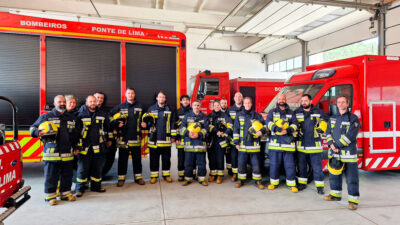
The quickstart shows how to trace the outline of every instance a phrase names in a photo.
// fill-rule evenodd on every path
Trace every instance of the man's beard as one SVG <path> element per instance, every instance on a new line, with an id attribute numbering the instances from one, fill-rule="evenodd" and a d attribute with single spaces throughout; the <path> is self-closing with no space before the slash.
<path id="1" fill-rule="evenodd" d="M 66 106 L 56 106 L 56 108 L 55 106 L 56 110 L 62 113 L 64 113 L 66 110 Z"/>
<path id="2" fill-rule="evenodd" d="M 308 105 L 304 106 L 305 105 L 301 106 L 305 109 L 309 109 L 311 106 L 312 105 Z"/>
<path id="3" fill-rule="evenodd" d="M 277 104 L 280 106 L 285 106 L 287 104 L 285 103 L 281 103 L 283 102 Z"/>

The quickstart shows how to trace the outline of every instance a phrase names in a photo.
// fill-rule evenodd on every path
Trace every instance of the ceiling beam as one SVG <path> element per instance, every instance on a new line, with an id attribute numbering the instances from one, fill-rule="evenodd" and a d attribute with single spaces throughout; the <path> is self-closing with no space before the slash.
<path id="1" fill-rule="evenodd" d="M 167 0 L 163 0 L 163 5 L 162 9 L 165 10 L 167 7 Z"/>
<path id="2" fill-rule="evenodd" d="M 201 12 L 201 11 L 204 7 L 207 1 L 208 0 L 198 0 L 198 3 L 196 7 L 195 12 Z"/>
<path id="3" fill-rule="evenodd" d="M 265 34 L 247 33 L 231 31 L 217 30 L 216 30 L 212 32 L 214 33 L 218 33 L 222 34 L 239 36 L 246 37 L 254 37 L 269 38 L 286 39 L 291 39 L 298 40 L 298 38 L 297 36 L 287 35 L 281 35 Z"/>
<path id="4" fill-rule="evenodd" d="M 190 26 L 213 27 L 215 28 L 227 15 L 217 15 L 182 11 L 166 10 L 162 10 L 151 8 L 136 7 L 132 6 L 101 3 L 95 2 L 95 6 L 102 18 L 116 18 L 120 20 L 126 20 L 143 23 L 151 23 L 155 22 L 169 25 L 174 24 L 184 24 Z M 91 16 L 98 17 L 98 15 L 90 1 L 76 1 L 54 0 L 20 0 L 16 1 L 0 0 L 0 8 L 10 9 L 35 10 L 45 12 L 50 12 L 65 13 L 80 16 Z M 236 27 L 246 19 L 243 17 L 231 16 L 225 27 Z"/>
<path id="5" fill-rule="evenodd" d="M 321 5 L 326 6 L 333 6 L 347 8 L 353 8 L 367 10 L 375 10 L 381 7 L 377 6 L 379 5 L 365 3 L 357 2 L 353 2 L 337 0 L 275 0 L 278 1 L 289 2 L 293 2 L 309 4 Z"/>
<path id="6" fill-rule="evenodd" d="M 241 1 L 239 5 L 236 7 L 235 8 L 232 12 L 231 15 L 235 15 L 242 7 L 248 3 L 248 0 L 244 0 L 242 1 Z"/>

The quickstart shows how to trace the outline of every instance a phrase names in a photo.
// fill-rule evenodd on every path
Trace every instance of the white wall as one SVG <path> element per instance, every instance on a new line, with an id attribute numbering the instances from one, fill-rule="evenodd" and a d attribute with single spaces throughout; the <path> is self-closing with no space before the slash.
<path id="1" fill-rule="evenodd" d="M 267 58 L 268 64 L 273 64 L 280 61 L 296 57 L 301 55 L 301 52 L 302 48 L 300 42 L 294 44 L 279 50 L 271 53 L 267 55 Z"/>
<path id="2" fill-rule="evenodd" d="M 309 56 L 310 55 L 318 53 L 346 45 L 364 40 L 372 38 L 377 35 L 371 33 L 371 31 L 369 28 L 371 24 L 369 20 L 368 20 L 343 29 L 322 37 L 313 40 L 308 43 Z"/>
<path id="3" fill-rule="evenodd" d="M 221 51 L 205 50 L 197 49 L 198 46 L 206 36 L 206 32 L 200 33 L 202 32 L 190 29 L 186 34 L 187 40 L 187 71 L 188 77 L 195 75 L 200 71 L 209 70 L 213 72 L 229 72 L 233 76 L 251 77 L 254 74 L 264 74 L 266 77 L 269 76 L 265 67 L 266 64 L 261 62 L 262 54 Z"/>
<path id="4" fill-rule="evenodd" d="M 398 8 L 389 9 L 389 10 L 386 15 L 386 25 L 387 29 L 386 34 L 386 55 L 391 55 L 400 56 L 400 7 L 396 7 Z M 398 5 L 400 6 L 400 2 Z"/>
<path id="5" fill-rule="evenodd" d="M 368 21 L 364 21 L 332 33 L 326 35 L 308 42 L 308 47 L 309 55 L 315 54 L 324 51 L 332 49 L 360 41 L 374 37 L 374 36 L 369 29 L 370 25 L 369 19 Z M 301 43 L 297 43 L 284 48 L 267 55 L 268 63 L 271 64 L 287 59 L 302 55 L 301 54 Z"/>

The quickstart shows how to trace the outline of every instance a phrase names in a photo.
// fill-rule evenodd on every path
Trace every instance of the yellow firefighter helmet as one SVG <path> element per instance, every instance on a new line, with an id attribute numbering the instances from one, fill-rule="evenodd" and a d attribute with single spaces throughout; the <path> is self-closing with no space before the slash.
<path id="1" fill-rule="evenodd" d="M 119 112 L 115 114 L 114 115 L 111 120 L 113 121 L 118 120 L 125 120 L 128 116 L 128 114 Z"/>
<path id="2" fill-rule="evenodd" d="M 200 123 L 189 123 L 187 128 L 189 132 L 199 133 L 201 131 L 201 127 Z"/>
<path id="3" fill-rule="evenodd" d="M 220 120 L 222 121 L 218 121 L 217 126 L 217 130 L 223 132 L 225 132 L 227 128 L 231 127 L 230 126 L 230 123 L 225 121 L 226 120 Z"/>
<path id="4" fill-rule="evenodd" d="M 322 120 L 320 122 L 316 124 L 316 128 L 315 129 L 318 133 L 322 133 L 326 132 L 327 128 L 327 122 Z"/>
<path id="5" fill-rule="evenodd" d="M 342 174 L 344 168 L 344 164 L 340 159 L 333 157 L 329 159 L 328 164 L 328 170 L 331 174 L 335 175 L 339 175 Z"/>
<path id="6" fill-rule="evenodd" d="M 150 127 L 154 125 L 155 125 L 156 121 L 156 119 L 153 113 L 147 112 L 148 113 L 144 113 L 142 117 L 142 122 L 146 123 L 148 127 Z"/>
<path id="7" fill-rule="evenodd" d="M 249 129 L 250 135 L 251 133 L 254 137 L 258 137 L 257 132 L 261 130 L 264 126 L 260 121 L 256 120 L 252 120 L 252 123 L 250 128 Z"/>
<path id="8" fill-rule="evenodd" d="M 281 119 L 280 119 L 274 124 L 277 126 L 283 129 L 287 129 L 289 128 L 289 124 L 288 121 Z M 277 135 L 282 135 L 282 133 L 280 132 L 276 132 Z"/>
<path id="9" fill-rule="evenodd" d="M 38 128 L 42 133 L 43 131 L 44 136 L 47 136 L 56 135 L 58 131 L 58 127 L 53 123 L 49 121 L 44 121 L 46 122 L 41 123 Z"/>

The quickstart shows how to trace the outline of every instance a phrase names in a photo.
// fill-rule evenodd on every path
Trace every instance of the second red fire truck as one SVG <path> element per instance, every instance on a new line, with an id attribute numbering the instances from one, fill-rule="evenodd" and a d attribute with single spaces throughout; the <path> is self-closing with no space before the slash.
<path id="1" fill-rule="evenodd" d="M 359 117 L 361 124 L 361 129 L 359 133 L 357 145 L 359 158 L 358 163 L 360 168 L 367 171 L 374 170 L 385 170 L 400 169 L 400 125 L 398 116 L 400 113 L 400 57 L 367 55 L 316 65 L 308 66 L 306 72 L 299 73 L 294 75 L 285 82 L 285 86 L 280 93 L 287 95 L 287 102 L 293 110 L 299 107 L 300 99 L 303 94 L 310 94 L 312 97 L 312 103 L 330 115 L 337 112 L 336 103 L 336 98 L 341 95 L 346 95 L 350 97 L 350 111 Z M 325 141 L 324 148 L 324 159 L 323 166 L 326 171 L 327 157 L 327 151 L 328 147 Z M 266 113 L 275 106 L 275 98 L 264 111 Z"/>

